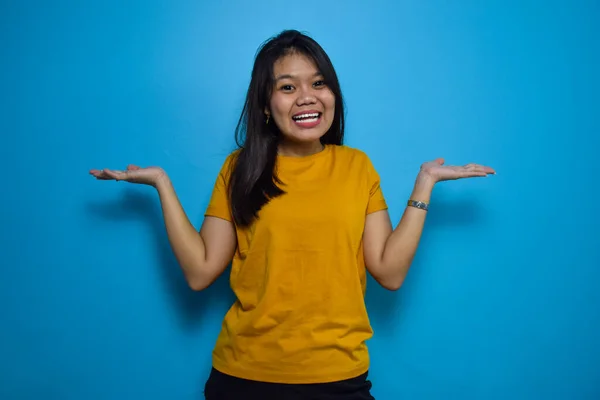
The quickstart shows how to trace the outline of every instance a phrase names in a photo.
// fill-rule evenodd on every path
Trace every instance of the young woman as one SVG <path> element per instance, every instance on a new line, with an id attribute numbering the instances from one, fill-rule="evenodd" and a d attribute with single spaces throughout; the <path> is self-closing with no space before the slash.
<path id="1" fill-rule="evenodd" d="M 236 132 L 239 148 L 226 159 L 218 176 L 199 235 L 188 219 L 165 171 L 158 167 L 142 168 L 130 165 L 124 172 L 106 169 L 89 171 L 98 179 L 118 180 L 151 185 L 157 189 L 171 246 L 188 283 L 195 291 L 207 288 L 232 261 L 230 281 L 237 300 L 226 315 L 213 354 L 213 368 L 205 388 L 206 399 L 345 399 L 372 399 L 368 378 L 369 355 L 365 344 L 372 332 L 364 301 L 367 271 L 386 289 L 397 290 L 405 278 L 420 239 L 433 186 L 437 181 L 486 176 L 495 172 L 491 168 L 475 164 L 463 166 L 445 166 L 442 158 L 422 164 L 399 226 L 393 229 L 376 170 L 363 152 L 343 145 L 344 113 L 342 96 L 336 73 L 327 54 L 313 39 L 296 31 L 285 31 L 263 44 L 257 54 L 244 107 Z"/>

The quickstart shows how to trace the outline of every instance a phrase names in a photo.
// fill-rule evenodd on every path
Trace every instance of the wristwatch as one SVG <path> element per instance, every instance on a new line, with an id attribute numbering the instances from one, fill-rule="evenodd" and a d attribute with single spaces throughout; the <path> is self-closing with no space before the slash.
<path id="1" fill-rule="evenodd" d="M 413 207 L 427 211 L 428 209 L 428 204 L 420 201 L 412 200 L 408 200 L 408 201 L 407 205 Z"/>

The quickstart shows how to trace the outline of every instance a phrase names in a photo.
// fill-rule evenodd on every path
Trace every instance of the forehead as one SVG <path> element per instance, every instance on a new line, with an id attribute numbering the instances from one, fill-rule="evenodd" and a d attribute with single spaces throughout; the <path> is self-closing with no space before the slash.
<path id="1" fill-rule="evenodd" d="M 306 77 L 304 76 L 312 77 L 318 72 L 319 72 L 316 65 L 312 59 L 302 54 L 296 53 L 291 53 L 293 54 L 286 55 L 277 60 L 274 64 L 273 72 L 276 79 L 282 75 L 290 75 L 296 77 Z"/>

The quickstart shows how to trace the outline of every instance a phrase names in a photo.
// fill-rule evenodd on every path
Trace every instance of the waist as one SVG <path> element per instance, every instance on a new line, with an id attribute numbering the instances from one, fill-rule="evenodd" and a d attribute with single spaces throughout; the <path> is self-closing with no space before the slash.
<path id="1" fill-rule="evenodd" d="M 364 372 L 369 367 L 369 358 L 366 342 L 373 334 L 366 312 L 359 309 L 352 312 L 343 312 L 336 315 L 321 315 L 303 310 L 264 310 L 259 308 L 247 311 L 242 310 L 239 303 L 235 303 L 226 316 L 213 353 L 213 363 L 232 374 L 247 379 L 276 382 L 303 383 L 331 381 L 348 378 Z"/>

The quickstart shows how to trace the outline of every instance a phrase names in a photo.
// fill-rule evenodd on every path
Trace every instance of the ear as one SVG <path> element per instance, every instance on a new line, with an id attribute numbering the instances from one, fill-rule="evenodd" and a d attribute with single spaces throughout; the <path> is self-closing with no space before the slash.
<path id="1" fill-rule="evenodd" d="M 270 116 L 270 110 L 266 107 L 265 106 L 264 112 L 265 116 Z"/>

